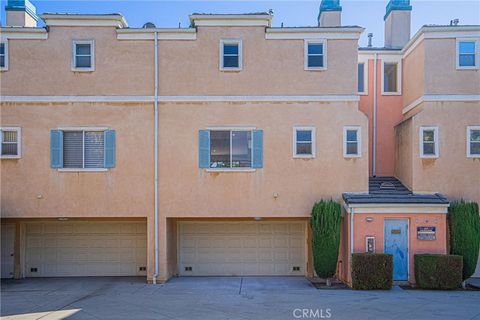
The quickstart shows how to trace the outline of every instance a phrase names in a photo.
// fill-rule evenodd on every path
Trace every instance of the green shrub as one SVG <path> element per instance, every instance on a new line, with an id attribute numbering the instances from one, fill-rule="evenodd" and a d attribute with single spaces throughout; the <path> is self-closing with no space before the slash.
<path id="1" fill-rule="evenodd" d="M 387 290 L 391 289 L 393 282 L 393 256 L 390 254 L 362 253 L 353 253 L 352 258 L 351 270 L 352 276 L 352 288 L 359 290 L 371 290 L 380 289 Z"/>
<path id="2" fill-rule="evenodd" d="M 480 222 L 479 207 L 477 203 L 473 202 L 468 203 L 463 201 L 451 203 L 448 216 L 450 231 L 450 253 L 454 255 L 459 255 L 463 257 L 463 280 L 467 279 L 474 274 L 477 263 L 480 246 Z"/>
<path id="3" fill-rule="evenodd" d="M 326 201 L 323 200 L 316 203 L 313 208 L 310 221 L 312 230 L 312 247 L 314 267 L 315 271 L 320 278 L 328 278 L 332 277 L 336 274 L 336 270 L 339 250 L 340 238 L 341 210 L 340 204 L 332 200 Z"/>
<path id="4" fill-rule="evenodd" d="M 462 284 L 462 272 L 463 264 L 462 257 L 458 255 L 426 254 L 419 254 L 414 255 L 415 275 L 416 284 L 421 288 L 428 289 L 456 289 Z"/>

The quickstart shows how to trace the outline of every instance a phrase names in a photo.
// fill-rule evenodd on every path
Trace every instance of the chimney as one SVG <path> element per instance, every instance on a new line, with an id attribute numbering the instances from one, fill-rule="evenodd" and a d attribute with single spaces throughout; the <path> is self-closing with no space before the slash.
<path id="1" fill-rule="evenodd" d="M 385 47 L 390 48 L 403 48 L 410 39 L 411 12 L 412 8 L 410 4 L 410 0 L 390 0 L 386 7 L 386 13 L 384 17 L 385 25 Z"/>
<path id="2" fill-rule="evenodd" d="M 318 20 L 318 27 L 334 27 L 341 26 L 341 14 L 342 8 L 340 5 L 340 0 L 322 0 L 320 6 Z"/>
<path id="3" fill-rule="evenodd" d="M 6 26 L 25 27 L 36 27 L 37 25 L 38 17 L 36 13 L 36 9 L 34 5 L 28 0 L 8 0 L 7 4 L 5 8 L 6 14 Z"/>

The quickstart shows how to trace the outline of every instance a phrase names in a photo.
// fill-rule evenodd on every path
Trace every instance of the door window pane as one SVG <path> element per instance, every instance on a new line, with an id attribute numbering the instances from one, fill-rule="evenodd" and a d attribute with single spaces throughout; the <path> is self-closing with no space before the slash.
<path id="1" fill-rule="evenodd" d="M 397 64 L 395 63 L 385 63 L 384 66 L 384 92 L 397 92 L 397 71 Z"/>
<path id="2" fill-rule="evenodd" d="M 104 133 L 102 130 L 97 132 L 85 132 L 85 168 L 104 168 Z"/>
<path id="3" fill-rule="evenodd" d="M 83 131 L 65 131 L 63 134 L 63 164 L 64 168 L 83 168 Z"/>
<path id="4" fill-rule="evenodd" d="M 251 149 L 252 145 L 251 136 L 251 131 L 234 131 L 230 134 L 232 134 L 232 167 L 251 167 L 252 152 Z"/>
<path id="5" fill-rule="evenodd" d="M 364 70 L 365 64 L 363 63 L 359 63 L 358 66 L 358 92 L 364 92 Z"/>
<path id="6" fill-rule="evenodd" d="M 230 167 L 230 131 L 210 131 L 210 168 L 226 168 Z"/>

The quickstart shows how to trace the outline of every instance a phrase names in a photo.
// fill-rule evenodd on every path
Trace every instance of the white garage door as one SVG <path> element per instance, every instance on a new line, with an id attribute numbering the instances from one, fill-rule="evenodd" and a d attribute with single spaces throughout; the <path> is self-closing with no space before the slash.
<path id="1" fill-rule="evenodd" d="M 179 222 L 179 261 L 178 265 L 180 275 L 188 276 L 226 275 L 230 276 L 241 275 L 305 275 L 305 245 L 306 241 L 305 232 L 305 222 Z"/>
<path id="2" fill-rule="evenodd" d="M 127 276 L 146 275 L 146 257 L 147 253 L 146 244 L 146 222 L 129 222 L 107 221 L 98 222 L 86 221 L 57 221 L 59 222 L 26 223 L 26 268 L 25 272 L 27 277 L 85 276 Z"/>

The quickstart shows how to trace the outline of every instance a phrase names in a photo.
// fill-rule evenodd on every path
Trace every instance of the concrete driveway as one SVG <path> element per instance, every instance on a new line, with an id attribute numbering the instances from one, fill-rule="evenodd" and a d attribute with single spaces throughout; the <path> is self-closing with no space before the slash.
<path id="1" fill-rule="evenodd" d="M 106 278 L 51 278 L 2 281 L 1 296 L 1 314 L 3 319 L 175 319 L 329 319 L 480 319 L 480 292 L 402 290 L 397 287 L 390 291 L 356 291 L 344 289 L 316 290 L 306 279 L 297 277 L 220 277 L 174 278 L 164 285 L 146 285 L 143 278 Z"/>

